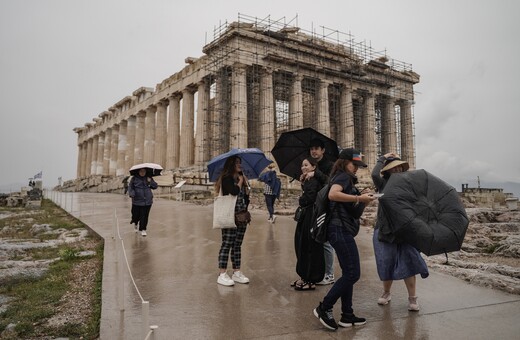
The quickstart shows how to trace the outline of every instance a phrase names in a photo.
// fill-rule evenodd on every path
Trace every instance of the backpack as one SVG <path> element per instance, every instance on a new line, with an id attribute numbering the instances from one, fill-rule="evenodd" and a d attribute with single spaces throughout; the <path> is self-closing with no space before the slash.
<path id="1" fill-rule="evenodd" d="M 331 185 L 330 183 L 321 188 L 317 195 L 313 209 L 313 213 L 311 223 L 310 233 L 312 239 L 319 243 L 323 243 L 327 242 L 327 228 L 330 221 L 331 216 L 329 204 L 330 202 L 328 196 Z"/>

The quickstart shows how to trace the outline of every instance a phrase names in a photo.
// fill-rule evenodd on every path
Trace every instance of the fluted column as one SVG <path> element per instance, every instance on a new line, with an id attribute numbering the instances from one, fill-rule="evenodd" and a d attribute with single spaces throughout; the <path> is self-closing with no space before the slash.
<path id="1" fill-rule="evenodd" d="M 223 145 L 222 141 L 224 137 L 223 129 L 224 121 L 222 116 L 223 108 L 223 89 L 222 74 L 221 72 L 216 75 L 215 82 L 215 97 L 213 101 L 213 106 L 211 112 L 211 124 L 210 131 L 211 129 L 212 142 L 210 158 L 212 158 L 224 152 L 222 149 Z"/>
<path id="2" fill-rule="evenodd" d="M 330 136 L 330 122 L 329 99 L 329 88 L 330 82 L 325 80 L 321 80 L 320 84 L 319 97 L 318 113 L 317 122 L 317 130 L 326 136 Z"/>
<path id="3" fill-rule="evenodd" d="M 80 168 L 80 174 L 79 178 L 83 178 L 86 177 L 86 173 L 85 169 L 87 162 L 87 148 L 88 144 L 87 142 L 83 142 L 80 146 L 81 161 Z"/>
<path id="4" fill-rule="evenodd" d="M 135 151 L 134 156 L 134 163 L 137 164 L 143 163 L 144 144 L 145 136 L 145 117 L 146 113 L 143 111 L 139 111 L 136 116 L 136 126 L 135 143 L 134 147 Z"/>
<path id="5" fill-rule="evenodd" d="M 365 156 L 364 159 L 370 169 L 375 165 L 377 154 L 376 142 L 375 129 L 375 102 L 374 97 L 372 93 L 369 93 L 364 96 L 364 132 L 363 130 L 364 138 L 363 137 L 364 144 L 362 150 L 361 150 Z"/>
<path id="6" fill-rule="evenodd" d="M 344 85 L 341 92 L 340 105 L 340 114 L 339 145 L 343 148 L 350 148 L 354 147 L 355 136 L 354 117 L 352 95 L 351 89 Z"/>
<path id="7" fill-rule="evenodd" d="M 155 129 L 155 141 L 154 162 L 159 164 L 164 167 L 166 164 L 166 156 L 167 122 L 167 108 L 164 102 L 161 101 L 156 104 L 157 109 Z"/>
<path id="8" fill-rule="evenodd" d="M 247 112 L 247 91 L 246 66 L 241 64 L 235 64 L 232 71 L 231 113 L 231 118 L 230 125 L 231 123 L 230 136 L 230 148 L 247 148 L 248 131 Z"/>
<path id="9" fill-rule="evenodd" d="M 77 169 L 76 178 L 81 178 L 81 172 L 82 154 L 82 149 L 81 144 L 78 144 L 77 150 Z M 79 140 L 79 135 L 78 138 Z"/>
<path id="10" fill-rule="evenodd" d="M 400 103 L 401 111 L 401 158 L 407 161 L 412 169 L 416 168 L 415 167 L 414 143 L 413 126 L 413 118 L 412 114 L 411 101 L 406 100 Z"/>
<path id="11" fill-rule="evenodd" d="M 275 114 L 274 107 L 273 70 L 269 68 L 270 69 L 264 69 L 261 75 L 260 98 L 260 121 L 261 119 L 260 136 L 261 150 L 263 151 L 270 157 L 270 153 L 275 143 Z"/>
<path id="12" fill-rule="evenodd" d="M 156 106 L 152 105 L 146 109 L 145 123 L 144 148 L 144 153 L 143 157 L 145 162 L 155 162 L 154 158 L 155 142 L 155 127 L 156 119 L 155 115 L 157 110 Z"/>
<path id="13" fill-rule="evenodd" d="M 302 84 L 303 76 L 296 74 L 292 85 L 289 106 L 289 122 L 290 130 L 298 129 L 303 128 L 303 105 Z"/>
<path id="14" fill-rule="evenodd" d="M 181 141 L 182 151 L 180 154 L 180 162 L 179 166 L 183 167 L 192 165 L 194 160 L 194 94 L 191 89 L 187 88 L 182 91 L 182 118 Z"/>
<path id="15" fill-rule="evenodd" d="M 90 138 L 87 142 L 87 155 L 85 167 L 85 174 L 86 176 L 90 176 L 91 175 L 92 159 L 92 152 L 93 140 L 91 139 Z"/>
<path id="16" fill-rule="evenodd" d="M 90 171 L 91 175 L 96 175 L 97 173 L 97 167 L 98 153 L 99 135 L 97 135 L 92 138 L 92 152 L 91 169 Z"/>
<path id="17" fill-rule="evenodd" d="M 103 159 L 103 175 L 109 175 L 110 160 L 111 150 L 111 144 L 112 146 L 111 140 L 112 130 L 111 128 L 107 128 L 105 132 L 104 146 Z"/>
<path id="18" fill-rule="evenodd" d="M 126 171 L 125 166 L 125 159 L 127 151 L 127 120 L 122 120 L 119 125 L 119 134 L 117 152 L 117 158 L 116 175 L 119 176 L 124 175 Z"/>
<path id="19" fill-rule="evenodd" d="M 382 121 L 383 129 L 382 129 L 384 133 L 382 137 L 383 147 L 383 153 L 392 152 L 397 152 L 397 139 L 395 106 L 395 102 L 393 98 L 386 98 Z"/>
<path id="20" fill-rule="evenodd" d="M 136 128 L 136 116 L 130 116 L 127 121 L 127 134 L 126 139 L 127 143 L 125 157 L 125 166 L 124 164 L 125 171 L 125 175 L 130 168 L 130 167 L 134 165 L 135 144 Z"/>
<path id="21" fill-rule="evenodd" d="M 105 132 L 101 132 L 98 137 L 98 147 L 97 160 L 96 175 L 102 175 L 103 173 L 104 154 L 105 136 Z"/>
<path id="22" fill-rule="evenodd" d="M 119 137 L 119 126 L 120 125 L 116 124 L 112 126 L 111 144 L 110 155 L 109 170 L 109 174 L 110 176 L 114 176 L 116 175 L 117 163 L 118 149 Z"/>
<path id="23" fill-rule="evenodd" d="M 178 94 L 174 94 L 169 97 L 169 108 L 167 136 L 167 150 L 166 169 L 173 169 L 179 167 L 180 136 L 180 97 Z"/>
<path id="24" fill-rule="evenodd" d="M 195 164 L 200 165 L 209 160 L 210 155 L 209 151 L 208 114 L 209 100 L 210 96 L 208 83 L 203 79 L 198 84 L 198 94 L 197 117 L 195 144 Z"/>

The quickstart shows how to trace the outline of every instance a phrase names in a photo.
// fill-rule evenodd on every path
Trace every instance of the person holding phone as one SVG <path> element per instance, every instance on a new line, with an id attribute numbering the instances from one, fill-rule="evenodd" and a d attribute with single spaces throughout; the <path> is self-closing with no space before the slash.
<path id="1" fill-rule="evenodd" d="M 404 280 L 408 293 L 408 311 L 419 311 L 420 307 L 417 301 L 416 288 L 416 275 L 420 274 L 422 278 L 426 278 L 429 274 L 427 266 L 424 260 L 416 249 L 408 244 L 400 242 L 393 237 L 388 231 L 388 222 L 380 206 L 377 213 L 377 220 L 374 228 L 373 241 L 374 250 L 378 274 L 383 284 L 383 292 L 378 301 L 378 305 L 387 305 L 391 300 L 391 287 L 394 280 Z M 372 172 L 372 179 L 378 193 L 382 195 L 385 187 L 390 177 L 394 174 L 404 172 L 408 170 L 409 166 L 407 162 L 400 159 L 396 153 L 387 153 L 379 158 Z"/>

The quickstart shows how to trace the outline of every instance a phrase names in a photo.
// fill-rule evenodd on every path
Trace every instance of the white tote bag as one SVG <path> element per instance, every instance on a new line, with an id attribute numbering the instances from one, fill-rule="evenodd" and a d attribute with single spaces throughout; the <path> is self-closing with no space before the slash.
<path id="1" fill-rule="evenodd" d="M 237 198 L 238 197 L 230 194 L 228 195 L 222 195 L 222 189 L 220 189 L 219 197 L 218 195 L 214 201 L 213 224 L 213 229 L 236 228 L 235 221 L 235 207 Z"/>

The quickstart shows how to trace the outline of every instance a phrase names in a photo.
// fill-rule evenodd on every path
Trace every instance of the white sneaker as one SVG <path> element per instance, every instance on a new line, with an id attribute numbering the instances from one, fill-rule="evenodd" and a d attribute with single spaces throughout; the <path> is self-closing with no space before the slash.
<path id="1" fill-rule="evenodd" d="M 391 300 L 391 296 L 390 292 L 384 292 L 380 298 L 378 300 L 378 304 L 381 305 L 387 305 Z"/>
<path id="2" fill-rule="evenodd" d="M 277 216 L 275 215 L 273 215 L 271 219 L 271 223 L 274 223 Z"/>
<path id="3" fill-rule="evenodd" d="M 334 275 L 325 275 L 321 282 L 315 283 L 318 285 L 326 285 L 333 284 L 335 282 Z"/>
<path id="4" fill-rule="evenodd" d="M 141 233 L 142 236 L 147 236 L 147 234 L 146 230 L 142 230 Z"/>
<path id="5" fill-rule="evenodd" d="M 420 309 L 419 305 L 417 301 L 417 296 L 413 296 L 408 298 L 409 302 L 408 310 L 411 311 L 419 311 Z"/>
<path id="6" fill-rule="evenodd" d="M 218 276 L 217 283 L 224 286 L 232 286 L 234 285 L 234 281 L 230 278 L 226 272 L 222 273 Z"/>
<path id="7" fill-rule="evenodd" d="M 243 275 L 244 274 L 240 271 L 235 271 L 232 276 L 232 280 L 239 283 L 245 284 L 249 283 L 249 279 Z"/>

